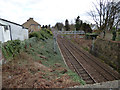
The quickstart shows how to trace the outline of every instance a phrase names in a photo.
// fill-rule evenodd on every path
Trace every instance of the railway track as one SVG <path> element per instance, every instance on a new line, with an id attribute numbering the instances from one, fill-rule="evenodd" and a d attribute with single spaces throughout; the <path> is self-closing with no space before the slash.
<path id="1" fill-rule="evenodd" d="M 67 56 L 67 58 L 65 57 L 66 60 L 70 62 L 71 66 L 72 66 L 74 71 L 78 73 L 77 74 L 88 84 L 92 84 L 97 82 L 93 79 L 93 78 L 83 66 L 79 61 L 74 55 L 67 47 L 66 45 L 62 44 L 59 42 L 57 43 L 59 44 L 62 51 L 62 53 L 65 53 L 63 54 Z M 63 50 L 64 50 L 65 51 L 63 51 Z"/>
<path id="2" fill-rule="evenodd" d="M 112 68 L 105 64 L 100 62 L 101 61 L 96 59 L 96 58 L 89 54 L 87 53 L 86 55 L 86 52 L 85 52 L 78 47 L 79 46 L 74 45 L 74 46 L 78 51 L 76 52 L 83 54 L 85 56 L 87 56 L 85 57 L 89 59 L 93 62 L 91 63 L 94 63 L 99 67 L 109 74 L 115 79 L 117 80 L 120 79 L 120 73 L 119 75 L 116 71 L 112 70 Z M 69 41 L 67 42 L 71 43 L 72 46 L 74 44 Z"/>
<path id="3" fill-rule="evenodd" d="M 110 81 L 120 79 L 119 74 L 116 72 L 112 70 L 107 66 L 94 58 L 94 57 L 79 49 L 80 48 L 76 46 L 69 41 L 65 39 L 62 39 L 58 38 L 58 42 L 63 54 L 63 56 L 67 58 L 66 61 L 66 62 L 70 62 L 72 67 L 74 68 L 74 72 L 75 70 L 81 78 L 88 84 L 90 84 L 100 82 Z"/>

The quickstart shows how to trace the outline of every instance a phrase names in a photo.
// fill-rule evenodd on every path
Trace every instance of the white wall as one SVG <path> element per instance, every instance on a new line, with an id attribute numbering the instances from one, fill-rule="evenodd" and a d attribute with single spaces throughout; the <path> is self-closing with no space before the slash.
<path id="1" fill-rule="evenodd" d="M 2 32 L 3 34 L 3 29 L 1 25 L 0 27 L 0 41 L 3 42 L 3 37 Z"/>
<path id="2" fill-rule="evenodd" d="M 1 23 L 5 25 L 10 25 L 11 28 L 12 40 L 17 40 L 15 39 L 23 40 L 28 39 L 28 30 L 27 29 L 23 29 L 23 27 L 12 23 L 0 20 L 0 24 Z M 8 30 L 5 34 L 4 32 L 5 36 L 5 38 L 4 36 L 5 41 L 7 41 L 9 37 L 6 37 L 11 35 L 10 34 L 10 30 Z M 1 33 L 1 32 L 0 31 L 0 33 Z M 8 34 L 9 34 L 10 35 L 8 35 Z M 1 37 L 0 36 L 0 38 L 1 38 Z"/>
<path id="3" fill-rule="evenodd" d="M 10 31 L 8 30 L 5 31 L 4 28 L 4 26 L 0 26 L 0 40 L 3 44 L 3 42 L 8 42 L 6 41 L 11 40 L 10 37 Z"/>
<path id="4" fill-rule="evenodd" d="M 10 24 L 11 27 L 12 39 L 15 40 L 17 39 L 22 40 L 28 39 L 28 30 L 26 29 L 24 29 L 20 26 L 12 24 Z"/>

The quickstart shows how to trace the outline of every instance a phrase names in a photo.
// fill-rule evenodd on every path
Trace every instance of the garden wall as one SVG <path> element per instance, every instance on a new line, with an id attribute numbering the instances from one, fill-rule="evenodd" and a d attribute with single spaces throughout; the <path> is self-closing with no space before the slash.
<path id="1" fill-rule="evenodd" d="M 108 64 L 115 69 L 120 72 L 120 42 L 113 41 L 109 41 L 100 39 L 97 39 L 95 42 L 94 47 L 94 51 L 93 51 L 95 56 L 99 57 L 101 59 L 106 63 Z"/>

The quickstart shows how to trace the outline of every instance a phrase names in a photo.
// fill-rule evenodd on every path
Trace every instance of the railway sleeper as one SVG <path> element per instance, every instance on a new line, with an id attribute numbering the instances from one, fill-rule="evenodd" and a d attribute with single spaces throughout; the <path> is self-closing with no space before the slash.
<path id="1" fill-rule="evenodd" d="M 93 84 L 94 83 L 93 80 L 86 80 L 86 81 L 83 79 L 86 83 L 87 84 Z"/>
<path id="2" fill-rule="evenodd" d="M 85 74 L 87 72 L 83 70 L 79 70 L 77 71 L 81 74 Z"/>
<path id="3" fill-rule="evenodd" d="M 88 74 L 86 73 L 79 73 L 80 76 L 84 78 L 84 77 L 88 77 Z"/>
<path id="4" fill-rule="evenodd" d="M 92 78 L 90 77 L 85 77 L 84 80 L 90 80 Z"/>
<path id="5" fill-rule="evenodd" d="M 79 65 L 78 62 L 74 61 L 75 60 L 70 60 L 73 64 L 78 65 Z"/>
<path id="6" fill-rule="evenodd" d="M 78 68 L 78 69 L 80 72 L 85 71 L 83 68 Z"/>

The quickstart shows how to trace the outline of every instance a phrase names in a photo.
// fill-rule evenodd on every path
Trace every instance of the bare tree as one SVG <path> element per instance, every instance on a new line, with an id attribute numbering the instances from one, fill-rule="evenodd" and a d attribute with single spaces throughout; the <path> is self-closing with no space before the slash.
<path id="1" fill-rule="evenodd" d="M 105 31 L 108 30 L 112 30 L 113 27 L 117 27 L 120 22 L 120 1 L 118 2 L 113 1 L 115 0 L 99 0 L 99 2 L 97 2 L 97 4 L 92 3 L 94 4 L 94 10 L 91 10 L 88 14 L 92 17 L 96 24 L 99 30 L 103 31 L 104 33 L 104 37 L 105 35 Z"/>

